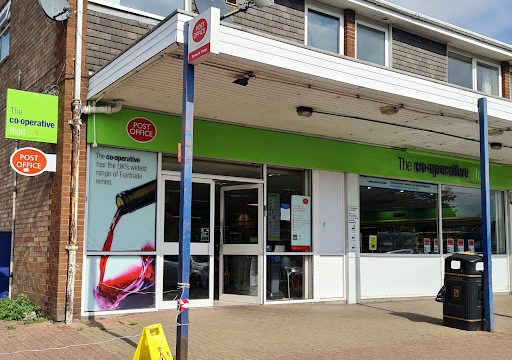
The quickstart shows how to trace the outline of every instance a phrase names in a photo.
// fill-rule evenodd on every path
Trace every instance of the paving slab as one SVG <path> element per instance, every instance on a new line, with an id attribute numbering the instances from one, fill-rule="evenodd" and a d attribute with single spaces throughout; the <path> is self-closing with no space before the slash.
<path id="1" fill-rule="evenodd" d="M 359 305 L 349 305 L 337 303 L 308 304 L 287 304 L 256 306 L 238 306 L 191 309 L 190 320 L 189 359 L 283 359 L 416 359 L 507 359 L 512 357 L 512 298 L 512 295 L 496 295 L 495 300 L 495 312 L 496 332 L 492 333 L 463 331 L 442 326 L 442 306 L 431 299 L 369 302 Z M 0 322 L 0 359 L 131 359 L 136 347 L 143 327 L 155 323 L 162 323 L 171 349 L 174 353 L 176 328 L 176 311 L 159 311 L 148 313 L 83 319 L 70 325 L 44 323 L 28 325 Z"/>

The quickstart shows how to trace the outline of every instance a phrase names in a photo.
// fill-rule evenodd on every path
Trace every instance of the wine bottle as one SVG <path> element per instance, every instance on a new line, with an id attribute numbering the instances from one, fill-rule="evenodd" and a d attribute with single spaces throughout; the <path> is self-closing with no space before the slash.
<path id="1" fill-rule="evenodd" d="M 116 203 L 117 207 L 121 214 L 127 214 L 135 211 L 156 202 L 156 194 L 157 184 L 156 180 L 154 180 L 149 182 L 128 190 L 122 191 L 116 195 Z"/>

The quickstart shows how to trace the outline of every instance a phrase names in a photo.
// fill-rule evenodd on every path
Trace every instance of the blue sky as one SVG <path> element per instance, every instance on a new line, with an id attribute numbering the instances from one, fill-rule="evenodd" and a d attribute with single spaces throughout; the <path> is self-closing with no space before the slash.
<path id="1" fill-rule="evenodd" d="M 391 3 L 408 9 L 461 27 L 478 33 L 507 43 L 512 44 L 512 0 L 385 0 Z"/>

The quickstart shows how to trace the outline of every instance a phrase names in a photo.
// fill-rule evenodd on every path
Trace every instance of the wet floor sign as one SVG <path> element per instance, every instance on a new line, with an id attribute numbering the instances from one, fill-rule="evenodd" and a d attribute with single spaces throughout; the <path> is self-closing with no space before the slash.
<path id="1" fill-rule="evenodd" d="M 162 324 L 153 324 L 144 328 L 134 355 L 133 360 L 173 360 L 173 357 L 163 331 Z"/>

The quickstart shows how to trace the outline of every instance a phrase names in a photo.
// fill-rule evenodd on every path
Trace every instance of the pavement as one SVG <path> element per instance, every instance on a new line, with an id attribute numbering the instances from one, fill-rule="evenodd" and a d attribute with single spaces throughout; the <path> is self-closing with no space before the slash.
<path id="1" fill-rule="evenodd" d="M 336 303 L 217 307 L 211 308 L 191 309 L 190 318 L 189 359 L 347 359 L 451 359 L 512 359 L 512 295 L 496 295 L 495 300 L 495 317 L 496 331 L 492 333 L 463 331 L 442 326 L 442 306 L 431 299 L 371 302 L 360 305 L 349 305 Z M 162 323 L 171 349 L 174 355 L 176 330 L 175 311 L 160 311 L 141 314 L 110 317 L 84 319 L 71 325 L 45 323 L 26 325 L 16 323 L 0 322 L 0 359 L 132 359 L 142 328 L 150 324 Z"/>

